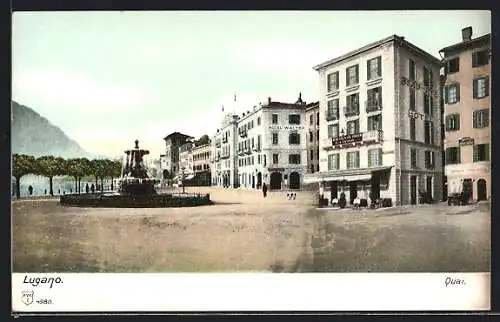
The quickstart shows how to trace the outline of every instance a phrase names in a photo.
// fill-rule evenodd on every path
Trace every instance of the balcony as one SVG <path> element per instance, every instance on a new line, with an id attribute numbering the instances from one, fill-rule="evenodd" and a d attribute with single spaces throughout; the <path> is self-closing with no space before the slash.
<path id="1" fill-rule="evenodd" d="M 347 117 L 355 116 L 359 115 L 359 105 L 357 104 L 352 104 L 352 105 L 344 107 L 344 115 Z"/>
<path id="2" fill-rule="evenodd" d="M 251 148 L 249 147 L 248 146 L 245 150 L 246 155 L 247 154 L 251 154 L 252 152 Z"/>
<path id="3" fill-rule="evenodd" d="M 339 119 L 339 115 L 337 111 L 337 113 L 329 113 L 327 112 L 325 116 L 327 121 L 335 121 Z"/>
<path id="4" fill-rule="evenodd" d="M 228 138 L 227 137 L 223 137 L 222 139 L 222 143 L 227 143 L 228 142 Z"/>
<path id="5" fill-rule="evenodd" d="M 349 147 L 373 144 L 383 141 L 383 130 L 375 130 L 361 133 L 351 134 L 330 138 L 324 139 L 322 142 L 322 148 L 326 150 L 347 148 Z"/>
<path id="6" fill-rule="evenodd" d="M 382 102 L 379 98 L 379 100 L 369 100 L 365 102 L 366 110 L 367 114 L 368 113 L 379 111 L 382 109 Z"/>
<path id="7" fill-rule="evenodd" d="M 220 148 L 221 146 L 221 142 L 222 141 L 218 140 L 215 142 L 215 146 L 216 148 Z"/>
<path id="8" fill-rule="evenodd" d="M 220 155 L 220 159 L 228 159 L 230 156 L 230 154 L 228 153 L 224 153 Z"/>
<path id="9" fill-rule="evenodd" d="M 247 137 L 247 130 L 243 128 L 241 129 L 239 129 L 238 132 L 239 136 L 243 138 L 246 137 Z"/>
<path id="10" fill-rule="evenodd" d="M 260 145 L 256 145 L 252 147 L 252 150 L 256 152 L 259 152 L 261 149 Z"/>
<path id="11" fill-rule="evenodd" d="M 239 149 L 237 153 L 239 156 L 243 156 L 245 154 L 245 150 L 243 149 Z"/>

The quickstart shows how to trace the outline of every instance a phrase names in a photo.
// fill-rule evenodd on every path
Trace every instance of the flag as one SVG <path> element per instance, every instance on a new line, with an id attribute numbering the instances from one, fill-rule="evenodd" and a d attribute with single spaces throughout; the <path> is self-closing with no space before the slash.
<path id="1" fill-rule="evenodd" d="M 236 103 L 236 93 L 234 93 L 234 100 Z"/>
<path id="2" fill-rule="evenodd" d="M 224 112 L 224 106 L 222 104 L 222 112 Z"/>

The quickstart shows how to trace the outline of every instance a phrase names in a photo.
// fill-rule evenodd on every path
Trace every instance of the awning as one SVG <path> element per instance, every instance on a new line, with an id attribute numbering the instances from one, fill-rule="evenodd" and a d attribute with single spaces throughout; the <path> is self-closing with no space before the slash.
<path id="1" fill-rule="evenodd" d="M 352 169 L 320 173 L 321 181 L 366 181 L 371 179 L 373 172 L 380 171 L 388 170 L 392 168 L 392 166 L 382 166 L 382 167 L 359 169 Z"/>

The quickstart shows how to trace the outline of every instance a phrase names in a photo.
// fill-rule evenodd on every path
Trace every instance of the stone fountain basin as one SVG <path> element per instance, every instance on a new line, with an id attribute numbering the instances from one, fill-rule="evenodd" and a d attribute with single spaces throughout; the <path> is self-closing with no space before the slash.
<path id="1" fill-rule="evenodd" d="M 67 194 L 60 197 L 60 205 L 64 206 L 85 207 L 99 207 L 122 208 L 155 208 L 178 207 L 192 207 L 212 204 L 209 194 L 181 193 L 169 193 L 142 195 L 133 195 L 117 192 L 104 193 Z"/>

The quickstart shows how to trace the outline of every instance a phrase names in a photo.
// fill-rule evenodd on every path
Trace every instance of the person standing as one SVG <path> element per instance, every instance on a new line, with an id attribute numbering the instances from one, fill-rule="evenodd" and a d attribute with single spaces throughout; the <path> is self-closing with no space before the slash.
<path id="1" fill-rule="evenodd" d="M 29 184 L 28 190 L 30 197 L 33 193 L 33 187 L 30 185 Z"/>
<path id="2" fill-rule="evenodd" d="M 262 187 L 263 197 L 266 198 L 267 196 L 267 187 L 266 183 L 263 183 Z"/>
<path id="3" fill-rule="evenodd" d="M 86 183 L 85 190 L 88 195 L 89 192 L 89 187 L 88 183 Z"/>

